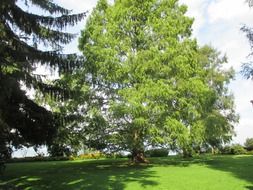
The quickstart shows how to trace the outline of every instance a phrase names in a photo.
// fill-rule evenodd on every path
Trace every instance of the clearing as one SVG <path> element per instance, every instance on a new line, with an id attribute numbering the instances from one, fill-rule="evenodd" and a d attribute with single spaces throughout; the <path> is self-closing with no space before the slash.
<path id="1" fill-rule="evenodd" d="M 151 164 L 136 165 L 132 165 L 125 159 L 88 160 L 82 161 L 33 162 L 25 163 L 16 163 L 8 164 L 4 175 L 0 179 L 0 189 L 44 190 L 48 189 L 53 190 L 124 190 L 140 190 L 144 189 L 153 190 L 253 190 L 253 156 L 202 156 L 189 159 L 183 159 L 175 156 L 164 158 L 150 158 Z M 17 188 L 13 188 L 14 184 Z"/>

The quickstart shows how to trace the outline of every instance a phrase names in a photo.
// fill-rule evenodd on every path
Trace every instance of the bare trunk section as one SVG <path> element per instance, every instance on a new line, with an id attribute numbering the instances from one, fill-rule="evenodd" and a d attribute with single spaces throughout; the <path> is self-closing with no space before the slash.
<path id="1" fill-rule="evenodd" d="M 142 151 L 134 149 L 132 152 L 132 162 L 137 163 L 148 163 L 148 161 L 145 157 L 144 155 L 144 151 Z"/>
<path id="2" fill-rule="evenodd" d="M 134 144 L 133 142 L 132 157 L 132 162 L 137 163 L 148 163 L 148 160 L 145 158 L 144 153 L 143 143 L 140 137 L 139 132 L 138 130 L 134 130 L 133 133 L 133 140 Z"/>
<path id="3" fill-rule="evenodd" d="M 185 158 L 189 158 L 193 156 L 192 153 L 192 151 L 188 149 L 183 149 L 183 157 Z"/>

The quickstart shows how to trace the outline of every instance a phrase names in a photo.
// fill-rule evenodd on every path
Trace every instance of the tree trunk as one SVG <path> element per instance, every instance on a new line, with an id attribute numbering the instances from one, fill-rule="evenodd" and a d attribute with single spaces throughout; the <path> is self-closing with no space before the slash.
<path id="1" fill-rule="evenodd" d="M 142 151 L 134 149 L 132 152 L 132 162 L 137 163 L 148 163 L 148 161 L 145 157 L 144 155 L 144 151 Z"/>
<path id="2" fill-rule="evenodd" d="M 191 151 L 187 149 L 183 149 L 183 157 L 186 158 L 191 158 L 192 156 L 192 152 Z"/>
<path id="3" fill-rule="evenodd" d="M 136 129 L 134 130 L 133 131 L 133 138 L 132 155 L 132 162 L 137 163 L 148 163 L 148 161 L 146 158 L 145 160 L 144 153 L 143 143 L 140 137 L 140 131 Z"/>

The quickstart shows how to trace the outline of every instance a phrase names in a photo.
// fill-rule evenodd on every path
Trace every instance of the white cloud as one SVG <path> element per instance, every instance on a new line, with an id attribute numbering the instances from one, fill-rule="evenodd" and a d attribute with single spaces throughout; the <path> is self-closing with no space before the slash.
<path id="1" fill-rule="evenodd" d="M 248 5 L 245 1 L 241 0 L 232 0 L 234 1 L 228 0 L 220 0 L 218 1 L 212 1 L 209 6 L 207 11 L 209 15 L 210 21 L 211 23 L 224 21 L 233 22 L 243 21 L 243 23 L 248 24 L 249 24 L 253 21 L 251 19 L 253 14 L 253 10 L 251 7 L 250 9 Z"/>
<path id="2" fill-rule="evenodd" d="M 76 13 L 77 12 L 89 11 L 90 12 L 96 4 L 98 0 L 56 0 L 58 1 L 54 1 L 65 8 L 72 10 Z"/>
<path id="3" fill-rule="evenodd" d="M 246 57 L 249 55 L 250 51 L 250 47 L 248 41 L 245 36 L 245 35 L 240 29 L 241 25 L 238 23 L 233 24 L 229 24 L 229 25 L 222 22 L 220 24 L 210 25 L 209 25 L 208 29 L 209 35 L 206 35 L 209 37 L 204 39 L 206 42 L 210 43 L 220 51 L 226 54 L 228 58 L 229 64 L 228 66 L 230 67 L 232 66 L 238 73 L 241 69 L 241 64 L 246 61 Z M 204 37 L 205 35 L 202 34 Z"/>
<path id="4" fill-rule="evenodd" d="M 208 1 L 202 0 L 180 0 L 180 3 L 184 4 L 188 6 L 188 10 L 186 15 L 187 15 L 194 18 L 193 29 L 193 34 L 195 37 L 197 36 L 199 31 L 203 26 L 205 23 L 206 22 L 205 17 L 206 12 L 205 11 L 208 4 Z"/>
<path id="5" fill-rule="evenodd" d="M 236 127 L 235 130 L 236 134 L 237 134 L 233 139 L 233 143 L 237 143 L 244 144 L 245 140 L 248 138 L 253 137 L 252 134 L 253 129 L 252 120 L 249 120 L 241 119 L 240 123 L 240 127 Z"/>
<path id="6" fill-rule="evenodd" d="M 221 0 L 217 1 L 217 0 L 211 2 L 209 7 L 208 10 L 209 17 L 211 22 L 213 22 L 225 20 L 238 19 L 245 17 L 252 12 L 246 3 L 242 0 L 232 0 L 234 1 L 228 0 Z"/>
<path id="7" fill-rule="evenodd" d="M 234 138 L 234 142 L 240 143 L 244 143 L 246 138 L 249 137 L 253 137 L 253 116 L 253 108 L 250 102 L 251 99 L 253 99 L 253 91 L 251 90 L 253 86 L 253 81 L 249 80 L 242 79 L 238 76 L 237 80 L 233 81 L 230 86 L 230 88 L 233 92 L 235 97 L 236 110 L 240 115 L 240 121 L 238 125 L 236 125 L 235 130 L 237 134 L 238 135 Z"/>

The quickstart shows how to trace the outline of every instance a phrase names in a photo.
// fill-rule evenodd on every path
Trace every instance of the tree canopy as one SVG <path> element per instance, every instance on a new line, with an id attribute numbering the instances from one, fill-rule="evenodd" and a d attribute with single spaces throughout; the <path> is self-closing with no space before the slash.
<path id="1" fill-rule="evenodd" d="M 51 155 L 59 156 L 70 153 L 70 148 L 80 149 L 81 145 L 100 150 L 111 152 L 124 150 L 131 152 L 133 161 L 140 162 L 145 161 L 144 154 L 145 149 L 163 147 L 181 152 L 186 156 L 190 156 L 195 152 L 208 147 L 216 148 L 230 141 L 234 133 L 233 124 L 239 120 L 235 112 L 233 98 L 228 89 L 227 85 L 233 77 L 234 73 L 232 69 L 226 70 L 222 67 L 228 60 L 212 47 L 207 46 L 199 47 L 198 42 L 191 36 L 193 19 L 186 16 L 187 7 L 176 0 L 117 0 L 110 4 L 105 0 L 99 0 L 96 6 L 88 19 L 79 41 L 79 48 L 83 54 L 83 59 L 75 54 L 67 55 L 61 53 L 63 46 L 71 41 L 75 35 L 63 31 L 68 25 L 73 26 L 84 17 L 86 13 L 74 14 L 49 0 L 36 0 L 21 1 L 25 6 L 36 5 L 39 9 L 47 12 L 50 16 L 39 15 L 24 11 L 15 0 L 9 1 L 5 0 L 1 2 L 0 33 L 1 42 L 0 51 L 0 135 L 1 157 L 8 157 L 12 146 L 47 144 Z M 47 67 L 60 73 L 60 80 L 49 81 L 41 75 L 35 75 L 34 71 L 38 65 Z M 36 101 L 31 99 L 27 94 L 28 90 L 36 90 Z M 45 109 L 42 105 L 46 105 L 50 109 Z"/>
<path id="2" fill-rule="evenodd" d="M 223 56 L 218 52 L 214 49 L 208 46 L 204 46 L 199 49 L 199 62 L 202 66 L 205 71 L 203 76 L 205 79 L 208 85 L 212 90 L 212 94 L 209 94 L 209 97 L 213 99 L 208 106 L 208 110 L 205 111 L 203 119 L 205 129 L 204 144 L 208 144 L 213 148 L 218 148 L 228 142 L 232 140 L 233 135 L 235 134 L 233 130 L 234 126 L 233 125 L 238 122 L 239 116 L 235 113 L 234 106 L 234 98 L 230 91 L 229 93 L 228 85 L 230 81 L 234 78 L 234 71 L 232 68 L 228 69 L 224 69 L 224 64 L 226 64 L 227 60 L 226 56 Z"/>
<path id="3" fill-rule="evenodd" d="M 90 120 L 84 127 L 96 132 L 101 141 L 105 144 L 108 151 L 119 150 L 131 151 L 134 161 L 144 161 L 143 154 L 144 150 L 149 147 L 165 146 L 182 151 L 186 154 L 190 154 L 194 147 L 200 147 L 205 141 L 211 144 L 213 139 L 222 142 L 230 139 L 233 129 L 231 122 L 237 119 L 229 118 L 234 116 L 233 103 L 233 98 L 228 95 L 226 84 L 232 79 L 232 72 L 226 73 L 219 69 L 220 64 L 227 60 L 220 60 L 218 53 L 210 47 L 199 49 L 196 41 L 191 36 L 193 19 L 186 16 L 187 7 L 179 4 L 177 0 L 149 0 L 145 1 L 139 0 L 118 0 L 111 4 L 104 0 L 100 0 L 88 20 L 79 42 L 79 47 L 85 57 L 85 65 L 82 71 L 76 76 L 76 80 L 83 84 L 84 93 L 89 96 L 89 103 L 79 102 L 79 106 L 87 109 L 87 115 Z M 216 135 L 210 135 L 214 130 Z"/>
<path id="4" fill-rule="evenodd" d="M 57 125 L 54 113 L 50 110 L 46 109 L 30 98 L 27 92 L 34 90 L 44 95 L 50 94 L 59 99 L 65 98 L 67 95 L 64 89 L 55 83 L 47 84 L 45 76 L 33 74 L 37 66 L 45 66 L 60 73 L 71 72 L 81 64 L 80 58 L 74 54 L 70 55 L 66 55 L 61 53 L 63 45 L 67 44 L 76 36 L 63 30 L 68 26 L 73 26 L 85 17 L 85 13 L 75 14 L 71 14 L 71 11 L 60 6 L 49 0 L 23 0 L 19 1 L 15 0 L 2 0 L 0 4 L 0 100 L 0 158 L 9 157 L 11 152 L 12 147 L 17 147 L 23 145 L 27 146 L 44 144 L 50 142 L 56 133 Z M 24 10 L 24 7 L 28 7 L 31 5 L 36 6 L 38 10 L 48 14 L 40 15 Z"/>

